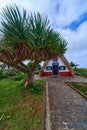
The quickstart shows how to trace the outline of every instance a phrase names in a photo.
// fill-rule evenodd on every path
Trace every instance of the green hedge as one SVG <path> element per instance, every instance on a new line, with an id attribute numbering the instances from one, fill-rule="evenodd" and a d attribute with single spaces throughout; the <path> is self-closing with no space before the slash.
<path id="1" fill-rule="evenodd" d="M 85 68 L 77 68 L 75 71 L 75 75 L 86 77 L 87 77 L 87 69 Z"/>

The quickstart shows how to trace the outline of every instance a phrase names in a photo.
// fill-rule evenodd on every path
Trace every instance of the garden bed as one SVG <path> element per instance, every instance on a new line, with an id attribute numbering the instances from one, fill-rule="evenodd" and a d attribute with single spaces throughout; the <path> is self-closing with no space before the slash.
<path id="1" fill-rule="evenodd" d="M 81 82 L 67 82 L 67 86 L 68 85 L 78 92 L 80 94 L 85 98 L 87 99 L 87 83 Z"/>

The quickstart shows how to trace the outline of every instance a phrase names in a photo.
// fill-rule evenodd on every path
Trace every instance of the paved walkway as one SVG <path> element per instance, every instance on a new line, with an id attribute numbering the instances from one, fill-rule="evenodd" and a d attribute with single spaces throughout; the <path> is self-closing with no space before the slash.
<path id="1" fill-rule="evenodd" d="M 87 100 L 84 98 L 74 90 L 65 84 L 66 81 L 78 81 L 87 82 L 87 79 L 75 76 L 76 77 L 54 77 L 43 77 L 47 82 L 48 80 L 48 88 L 50 111 L 51 130 L 87 130 Z"/>

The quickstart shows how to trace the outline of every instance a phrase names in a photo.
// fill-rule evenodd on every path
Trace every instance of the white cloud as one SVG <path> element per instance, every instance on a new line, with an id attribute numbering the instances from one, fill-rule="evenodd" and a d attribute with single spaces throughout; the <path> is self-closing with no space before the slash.
<path id="1" fill-rule="evenodd" d="M 78 19 L 80 16 L 81 15 L 86 11 L 87 11 L 87 1 L 85 0 L 62 0 L 60 4 L 60 8 L 57 16 L 56 19 L 55 19 L 59 26 L 65 26 L 73 22 L 74 21 L 78 20 Z"/>
<path id="2" fill-rule="evenodd" d="M 86 55 L 87 57 L 87 22 L 81 23 L 79 27 L 74 31 L 70 30 L 69 28 L 65 29 L 62 27 L 67 26 L 69 26 L 72 22 L 77 21 L 79 21 L 81 15 L 87 12 L 87 0 L 43 0 L 45 1 L 39 0 L 3 0 L 0 5 L 0 11 L 1 13 L 2 7 L 5 7 L 5 5 L 15 3 L 19 6 L 20 10 L 23 6 L 28 12 L 35 12 L 40 11 L 38 12 L 46 14 L 50 18 L 52 27 L 56 30 L 61 33 L 68 42 L 68 49 L 66 54 L 67 58 L 71 61 L 75 61 L 76 63 L 81 65 L 81 67 L 86 67 L 87 60 Z"/>
<path id="3" fill-rule="evenodd" d="M 87 26 L 87 22 L 82 23 L 79 27 L 78 27 L 76 31 L 72 31 L 69 29 L 66 30 L 62 29 L 58 29 L 59 33 L 60 31 L 64 38 L 68 41 L 68 49 L 66 55 L 70 62 L 71 61 L 75 61 L 78 65 L 79 63 L 80 67 L 87 67 L 86 63 L 87 61 L 87 29 L 86 31 Z"/>
<path id="4" fill-rule="evenodd" d="M 71 23 L 75 20 L 79 20 L 78 19 L 82 13 L 83 14 L 86 10 L 87 12 L 87 1 L 85 0 L 53 0 L 55 1 L 51 0 L 44 0 L 42 3 L 42 0 L 20 0 L 22 1 L 18 0 L 4 0 L 0 5 L 0 11 L 4 5 L 5 7 L 5 5 L 11 3 L 9 4 L 16 3 L 19 7 L 23 7 L 27 9 L 26 10 L 29 12 L 34 12 L 39 11 L 39 12 L 47 14 L 54 24 L 60 26 L 60 27 L 65 26 Z"/>

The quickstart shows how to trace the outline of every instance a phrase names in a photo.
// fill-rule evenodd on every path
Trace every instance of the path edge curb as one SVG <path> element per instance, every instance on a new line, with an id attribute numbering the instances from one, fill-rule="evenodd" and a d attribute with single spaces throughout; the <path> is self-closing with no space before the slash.
<path id="1" fill-rule="evenodd" d="M 46 96 L 45 94 L 46 102 L 46 109 L 45 107 L 46 111 L 45 116 L 46 117 L 45 122 L 45 129 L 47 130 L 51 130 L 50 115 L 50 111 L 49 104 L 49 99 L 48 86 L 48 82 L 46 82 Z"/>

